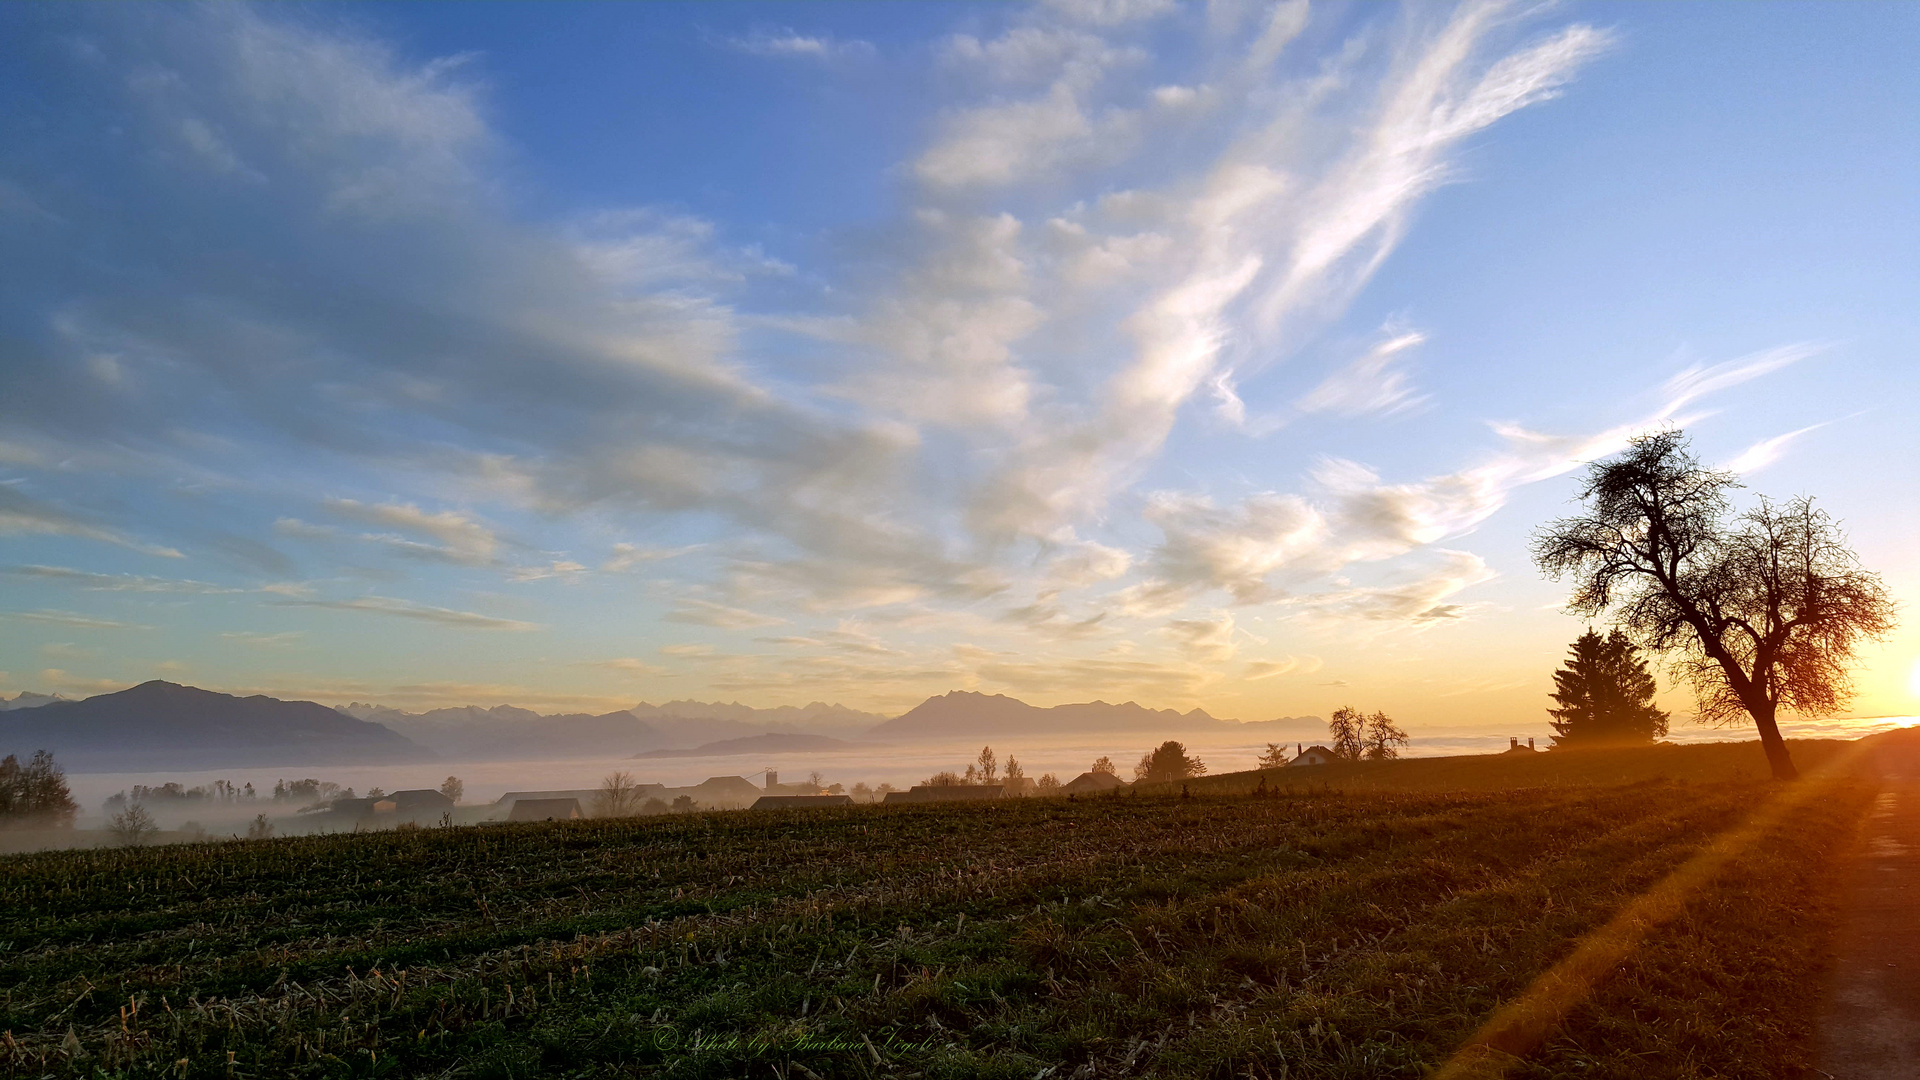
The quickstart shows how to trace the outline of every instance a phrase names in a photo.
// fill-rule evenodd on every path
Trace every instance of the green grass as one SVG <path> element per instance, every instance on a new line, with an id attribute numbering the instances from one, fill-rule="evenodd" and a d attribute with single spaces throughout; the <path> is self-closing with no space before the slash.
<path id="1" fill-rule="evenodd" d="M 1099 797 L 425 830 L 116 851 L 51 852 L 0 859 L 0 1072 L 15 1076 L 281 1076 L 1036 1077 L 1419 1077 L 1447 1058 L 1494 1011 L 1625 905 L 1774 792 L 1766 783 L 1722 780 L 1481 792 L 1300 791 L 1281 797 Z M 1521 1068 L 1541 1076 L 1793 1076 L 1832 874 L 1822 874 L 1867 804 L 1868 787 L 1836 780 L 1832 791 L 1733 865 L 1601 987 Z"/>

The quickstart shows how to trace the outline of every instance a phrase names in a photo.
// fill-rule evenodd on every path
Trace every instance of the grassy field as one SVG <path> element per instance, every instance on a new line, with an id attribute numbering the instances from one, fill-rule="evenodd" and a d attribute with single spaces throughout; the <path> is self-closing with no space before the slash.
<path id="1" fill-rule="evenodd" d="M 1779 792 L 1765 782 L 1648 780 L 1622 786 L 1546 786 L 1503 792 L 1312 790 L 1253 799 L 1223 777 L 1193 794 L 731 814 L 409 831 L 116 851 L 53 852 L 0 858 L 0 1067 L 9 1076 L 942 1077 L 1378 1077 L 1427 1075 L 1580 941 Z M 1541 1042 L 1498 1066 L 1514 1076 L 1802 1076 L 1832 872 L 1870 798 L 1870 786 L 1844 778 L 1741 848 L 1586 993 Z"/>

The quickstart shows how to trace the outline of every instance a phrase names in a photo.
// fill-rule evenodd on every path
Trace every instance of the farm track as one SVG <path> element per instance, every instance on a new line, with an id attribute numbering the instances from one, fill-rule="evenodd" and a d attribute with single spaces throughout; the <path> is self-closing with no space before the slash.
<path id="1" fill-rule="evenodd" d="M 410 832 L 119 852 L 62 852 L 8 859 L 0 899 L 0 1066 L 13 1075 L 450 1075 L 847 1076 L 921 1075 L 1414 1076 L 1443 1059 L 1486 1013 L 1765 796 L 1764 784 L 1644 785 L 1486 795 L 1319 795 L 1257 800 L 1132 798 L 729 815 Z M 1839 798 L 1827 814 L 1843 830 L 1851 803 Z"/>

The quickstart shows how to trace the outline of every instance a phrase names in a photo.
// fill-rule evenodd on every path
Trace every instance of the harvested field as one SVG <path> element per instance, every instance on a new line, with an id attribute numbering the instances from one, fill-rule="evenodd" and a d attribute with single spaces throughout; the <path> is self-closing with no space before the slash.
<path id="1" fill-rule="evenodd" d="M 1426 1075 L 1595 929 L 1781 791 L 1771 784 L 1727 780 L 1539 788 L 1497 793 L 1353 792 L 1022 800 L 436 829 L 129 850 L 52 852 L 0 858 L 0 1072 L 13 1076 L 184 1076 L 1377 1077 Z M 1830 779 L 1815 798 L 1735 852 L 1532 1048 L 1498 1066 L 1514 1075 L 1782 1077 L 1803 1071 L 1832 874 L 1872 788 Z"/>

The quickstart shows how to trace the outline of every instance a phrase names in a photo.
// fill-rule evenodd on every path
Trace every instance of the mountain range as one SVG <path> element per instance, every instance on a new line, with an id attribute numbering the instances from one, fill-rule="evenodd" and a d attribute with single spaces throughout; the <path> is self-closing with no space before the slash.
<path id="1" fill-rule="evenodd" d="M 1113 733 L 1166 737 L 1227 735 L 1282 742 L 1320 727 L 1318 717 L 1290 717 L 1250 723 L 1215 718 L 1203 710 L 1180 711 L 1098 701 L 1041 708 L 1007 696 L 958 691 L 937 695 L 894 719 L 826 703 L 758 709 L 734 703 L 675 701 L 600 714 L 543 714 L 512 706 L 442 708 L 419 713 L 359 702 L 336 708 L 259 696 L 242 698 L 155 680 L 127 690 L 77 701 L 22 693 L 0 712 L 0 754 L 50 749 L 67 767 L 98 771 L 306 764 L 393 763 L 432 759 L 514 761 L 617 757 L 668 757 L 820 752 L 854 748 L 860 744 L 820 734 L 822 728 L 863 739 L 899 741 Z"/>
<path id="2" fill-rule="evenodd" d="M 1318 717 L 1286 717 L 1268 721 L 1248 722 L 1218 719 L 1198 708 L 1182 713 L 1172 709 L 1152 710 L 1130 701 L 1116 705 L 1101 701 L 1040 708 L 1004 695 L 989 695 L 967 691 L 954 691 L 930 698 L 906 713 L 873 727 L 867 734 L 874 738 L 901 739 L 950 738 L 958 735 L 991 736 L 1109 732 L 1163 733 L 1170 735 L 1232 732 L 1257 737 L 1286 737 L 1322 723 Z"/>
<path id="3" fill-rule="evenodd" d="M 0 713 L 0 753 L 26 754 L 46 748 L 68 769 L 99 771 L 115 770 L 198 769 L 293 764 L 398 763 L 433 759 L 432 752 L 380 724 L 360 720 L 314 702 L 281 700 L 259 695 L 243 698 L 157 680 L 124 690 L 76 701 L 63 700 Z"/>

